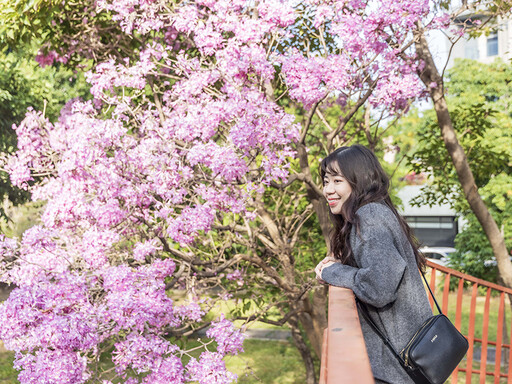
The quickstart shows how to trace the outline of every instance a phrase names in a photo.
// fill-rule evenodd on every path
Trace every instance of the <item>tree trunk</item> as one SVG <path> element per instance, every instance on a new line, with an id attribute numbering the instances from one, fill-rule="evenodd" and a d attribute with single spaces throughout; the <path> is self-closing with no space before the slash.
<path id="1" fill-rule="evenodd" d="M 294 343 L 298 350 L 305 364 L 306 372 L 306 380 L 305 384 L 317 384 L 318 382 L 315 374 L 315 370 L 314 366 L 313 357 L 310 350 L 306 344 L 300 331 L 297 318 L 292 318 L 288 323 L 292 326 L 291 331 Z"/>
<path id="2" fill-rule="evenodd" d="M 312 204 L 318 219 L 320 227 L 328 248 L 328 250 L 330 245 L 329 236 L 330 230 L 332 226 L 329 215 L 329 209 L 326 203 L 325 198 L 314 189 L 306 182 L 306 186 L 308 199 Z M 305 145 L 299 144 L 297 150 L 297 154 L 301 170 L 307 180 L 312 180 L 312 177 L 306 149 Z M 323 255 L 318 261 L 322 259 L 327 255 Z"/>
<path id="3" fill-rule="evenodd" d="M 327 287 L 318 286 L 313 289 L 312 296 L 303 299 L 303 304 L 305 311 L 300 313 L 299 320 L 316 355 L 320 358 L 322 354 L 323 334 L 324 329 L 327 328 Z M 330 248 L 329 233 L 332 226 L 329 215 L 329 209 L 322 194 L 312 186 L 306 182 L 308 200 L 312 203 L 315 212 L 328 249 Z M 297 149 L 298 156 L 301 172 L 305 175 L 306 179 L 312 180 L 311 171 L 305 146 L 301 144 Z M 327 255 L 317 255 L 318 262 Z"/>
<path id="4" fill-rule="evenodd" d="M 446 148 L 452 159 L 458 178 L 471 209 L 480 223 L 490 243 L 497 261 L 499 275 L 507 287 L 512 287 L 512 267 L 505 244 L 504 237 L 481 197 L 479 193 L 465 153 L 457 138 L 449 112 L 447 103 L 444 94 L 444 86 L 443 79 L 436 68 L 422 29 L 418 29 L 418 37 L 415 45 L 418 58 L 425 63 L 424 68 L 418 72 L 420 78 L 429 90 L 437 117 L 438 122 Z"/>
<path id="5" fill-rule="evenodd" d="M 327 309 L 327 287 L 319 286 L 313 289 L 311 298 L 306 297 L 303 301 L 303 304 L 306 310 L 300 313 L 298 317 L 301 324 L 314 351 L 319 359 L 321 359 L 323 339 L 323 333 L 327 326 L 326 307 Z"/>

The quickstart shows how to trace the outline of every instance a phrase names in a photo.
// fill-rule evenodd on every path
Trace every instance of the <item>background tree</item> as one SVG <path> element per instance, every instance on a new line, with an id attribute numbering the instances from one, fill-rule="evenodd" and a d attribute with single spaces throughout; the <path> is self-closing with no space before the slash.
<path id="1" fill-rule="evenodd" d="M 464 149 L 478 188 L 488 208 L 504 235 L 505 243 L 508 250 L 512 246 L 511 237 L 509 208 L 512 186 L 510 157 L 512 145 L 510 131 L 512 121 L 509 111 L 511 93 L 512 67 L 508 64 L 498 60 L 491 64 L 485 64 L 472 60 L 457 60 L 454 67 L 449 70 L 446 77 L 447 99 L 450 105 L 450 115 L 460 143 Z M 465 198 L 460 186 L 455 169 L 443 144 L 440 132 L 436 130 L 437 122 L 433 111 L 426 111 L 421 119 L 416 119 L 418 128 L 415 142 L 412 146 L 415 150 L 408 152 L 411 165 L 416 172 L 427 172 L 432 174 L 432 183 L 426 187 L 423 196 L 417 203 L 429 204 L 441 201 L 452 204 L 455 210 L 467 220 L 467 224 L 456 240 L 457 253 L 453 257 L 452 266 L 472 275 L 493 281 L 497 281 L 495 257 L 488 239 Z M 410 130 L 406 125 L 402 135 Z"/>
<path id="2" fill-rule="evenodd" d="M 123 381 L 130 383 L 178 382 L 231 383 L 235 377 L 224 369 L 223 356 L 240 351 L 242 336 L 221 317 L 206 334 L 217 344 L 197 359 L 189 356 L 188 350 L 177 346 L 174 339 L 198 323 L 208 306 L 193 291 L 234 264 L 241 256 L 216 253 L 213 267 L 208 259 L 187 252 L 187 246 L 209 231 L 214 220 L 225 212 L 250 217 L 244 206 L 259 185 L 286 176 L 283 166 L 289 150 L 287 145 L 297 134 L 293 119 L 267 100 L 258 85 L 274 72 L 259 44 L 261 39 L 257 31 L 271 31 L 286 23 L 286 8 L 281 22 L 263 18 L 252 22 L 247 10 L 234 3 L 216 4 L 221 8 L 203 16 L 201 4 L 165 9 L 155 2 L 138 19 L 137 10 L 118 4 L 103 4 L 130 13 L 126 20 L 136 18 L 136 27 L 143 30 L 148 10 L 151 29 L 139 32 L 148 36 L 130 58 L 90 64 L 95 68 L 87 75 L 94 101 L 73 100 L 62 110 L 58 121 L 51 121 L 41 112 L 31 111 L 17 128 L 18 150 L 6 162 L 13 183 L 30 191 L 33 198 L 47 201 L 40 225 L 25 232 L 21 240 L 2 239 L 2 279 L 18 286 L 0 308 L 0 317 L 7 322 L 0 335 L 8 348 L 17 350 L 16 364 L 20 371 L 20 382 L 53 382 L 68 383 Z M 165 288 L 184 283 L 190 287 L 191 301 L 178 305 L 166 295 Z M 227 37 L 213 33 L 209 24 L 201 37 L 195 24 L 222 16 L 230 22 L 221 25 Z M 184 39 L 192 32 L 196 33 L 197 44 L 186 54 L 175 47 L 176 34 L 182 33 Z M 98 364 L 103 354 L 110 354 L 115 368 L 106 371 Z M 186 268 L 186 275 L 174 274 L 174 259 Z M 57 54 L 49 51 L 39 60 L 50 61 Z M 127 39 L 133 34 L 130 26 L 122 25 Z M 98 9 L 100 22 L 110 12 Z M 239 62 L 242 53 L 249 61 L 245 64 Z M 152 32 L 162 29 L 153 39 Z"/>
<path id="3" fill-rule="evenodd" d="M 479 192 L 477 182 L 470 166 L 467 155 L 462 146 L 456 132 L 454 121 L 450 115 L 450 109 L 445 96 L 445 84 L 442 75 L 436 67 L 427 43 L 422 25 L 418 25 L 417 36 L 415 47 L 418 57 L 426 65 L 417 73 L 427 88 L 435 110 L 438 124 L 444 144 L 453 164 L 455 171 L 468 205 L 480 224 L 488 239 L 496 259 L 500 277 L 504 285 L 512 287 L 512 267 L 506 245 L 504 235 Z M 482 0 L 475 2 L 464 2 L 457 12 L 471 12 L 475 13 L 480 12 L 487 13 L 487 20 L 492 21 L 499 17 L 506 17 L 510 15 L 511 4 L 506 1 L 487 2 Z M 478 33 L 477 27 L 472 33 Z"/>
<path id="4" fill-rule="evenodd" d="M 75 72 L 67 68 L 48 67 L 42 68 L 33 60 L 33 50 L 28 46 L 19 47 L 17 52 L 7 50 L 5 46 L 0 52 L 0 152 L 5 154 L 14 152 L 16 148 L 16 135 L 12 128 L 13 124 L 19 124 L 29 108 L 36 110 L 45 110 L 45 114 L 52 119 L 57 117 L 61 109 L 68 100 L 74 97 L 86 97 L 88 92 L 83 74 Z M 5 211 L 8 207 L 5 200 L 15 205 L 26 202 L 29 198 L 28 194 L 22 190 L 11 185 L 8 173 L 0 171 L 0 194 L 5 203 L 0 206 L 0 216 L 7 221 L 12 219 Z"/>

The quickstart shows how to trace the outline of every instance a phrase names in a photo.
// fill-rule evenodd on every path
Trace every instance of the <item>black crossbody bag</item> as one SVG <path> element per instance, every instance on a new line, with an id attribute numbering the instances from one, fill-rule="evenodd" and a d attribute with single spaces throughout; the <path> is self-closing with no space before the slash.
<path id="1" fill-rule="evenodd" d="M 398 353 L 393 346 L 390 341 L 373 321 L 365 304 L 357 300 L 360 311 L 366 320 L 396 357 L 407 373 L 416 384 L 443 384 L 460 362 L 468 350 L 468 341 L 455 327 L 442 312 L 428 283 L 422 272 L 420 271 L 438 310 L 439 314 L 427 319 L 402 350 Z"/>

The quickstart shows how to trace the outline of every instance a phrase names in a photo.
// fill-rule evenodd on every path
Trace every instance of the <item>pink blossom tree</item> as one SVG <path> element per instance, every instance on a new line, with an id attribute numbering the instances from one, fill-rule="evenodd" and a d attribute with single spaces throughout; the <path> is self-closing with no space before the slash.
<path id="1" fill-rule="evenodd" d="M 97 365 L 105 351 L 111 352 L 115 375 L 128 383 L 231 383 L 236 377 L 225 369 L 223 356 L 241 351 L 243 335 L 224 319 L 214 321 L 206 334 L 217 346 L 207 346 L 199 358 L 182 363 L 190 352 L 173 344 L 168 337 L 201 320 L 209 304 L 193 293 L 188 301 L 178 302 L 166 295 L 166 284 L 172 284 L 176 264 L 193 266 L 196 255 L 187 251 L 187 246 L 209 231 L 214 221 L 226 212 L 250 218 L 247 206 L 256 190 L 269 183 L 287 176 L 286 161 L 292 153 L 289 145 L 299 134 L 292 117 L 266 98 L 259 85 L 276 72 L 259 42 L 264 38 L 252 30 L 274 31 L 283 21 L 262 20 L 244 25 L 243 4 L 217 3 L 214 12 L 203 14 L 207 4 L 183 5 L 170 11 L 161 3 L 104 2 L 96 4 L 96 12 L 114 11 L 112 17 L 127 35 L 149 36 L 131 57 L 96 63 L 87 75 L 93 97 L 91 101 L 70 100 L 57 122 L 49 122 L 41 112 L 31 111 L 16 129 L 19 150 L 5 162 L 14 184 L 31 192 L 33 199 L 47 201 L 40 225 L 27 230 L 20 241 L 2 238 L 1 280 L 18 286 L 0 308 L 0 318 L 4 323 L 0 335 L 7 348 L 16 351 L 15 366 L 21 371 L 19 378 L 21 383 L 63 383 L 106 382 L 114 376 Z M 175 48 L 176 34 L 188 35 L 195 30 L 195 48 L 190 52 Z M 64 57 L 52 50 L 37 57 L 43 65 Z M 237 262 L 235 256 L 214 270 L 215 274 Z M 150 38 L 154 30 L 159 32 L 157 38 Z"/>
<path id="2" fill-rule="evenodd" d="M 97 364 L 102 355 L 111 353 L 116 375 L 127 383 L 177 382 L 228 383 L 235 379 L 223 366 L 222 357 L 240 351 L 242 336 L 224 317 L 214 323 L 207 335 L 218 343 L 185 365 L 181 358 L 189 353 L 170 342 L 170 335 L 188 334 L 197 327 L 211 302 L 199 294 L 203 288 L 221 287 L 208 298 L 244 295 L 260 303 L 260 312 L 241 318 L 288 325 L 306 365 L 308 384 L 316 383 L 312 354 L 305 341 L 305 336 L 319 356 L 325 320 L 325 288 L 315 283 L 311 266 L 325 255 L 329 227 L 328 208 L 323 199 L 316 171 L 319 157 L 361 135 L 372 148 L 378 148 L 386 123 L 404 113 L 412 101 L 428 90 L 417 75 L 424 69 L 414 50 L 421 24 L 421 33 L 446 25 L 448 17 L 436 14 L 430 1 L 361 0 L 285 2 L 280 0 L 167 2 L 140 0 L 101 0 L 31 10 L 35 16 L 52 14 L 48 39 L 37 58 L 41 64 L 77 65 L 86 69 L 93 100 L 71 100 L 57 122 L 48 121 L 41 112 L 31 111 L 17 129 L 19 151 L 5 162 L 14 183 L 32 192 L 32 198 L 48 202 L 39 225 L 26 232 L 21 240 L 2 239 L 2 280 L 19 286 L 0 308 L 1 338 L 15 352 L 21 383 L 46 382 L 78 383 L 111 379 Z M 181 304 L 166 295 L 166 289 L 185 286 L 191 299 Z M 272 308 L 273 318 L 264 316 Z"/>

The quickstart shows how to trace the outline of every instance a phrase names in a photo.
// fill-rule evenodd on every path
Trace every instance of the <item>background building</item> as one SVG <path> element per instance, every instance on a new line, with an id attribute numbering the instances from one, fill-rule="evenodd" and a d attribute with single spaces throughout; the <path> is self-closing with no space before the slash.
<path id="1" fill-rule="evenodd" d="M 474 25 L 478 23 L 485 23 L 485 26 L 496 27 L 496 31 L 488 34 L 483 34 L 477 37 L 470 38 L 466 37 L 460 38 L 454 46 L 448 61 L 448 67 L 452 66 L 456 58 L 474 59 L 484 63 L 490 63 L 497 58 L 501 58 L 505 61 L 512 59 L 512 19 L 502 19 L 490 20 L 485 14 L 463 13 L 454 22 L 455 27 L 461 29 L 465 27 L 469 29 Z M 445 37 L 445 42 L 448 50 L 451 44 Z"/>
<path id="2" fill-rule="evenodd" d="M 398 193 L 398 197 L 402 200 L 403 206 L 400 210 L 400 214 L 405 217 L 414 234 L 422 246 L 437 247 L 454 247 L 454 241 L 455 237 L 461 228 L 461 224 L 456 215 L 456 213 L 449 205 L 419 206 L 412 206 L 410 202 L 417 196 L 421 194 L 422 185 L 409 185 L 402 188 Z"/>

